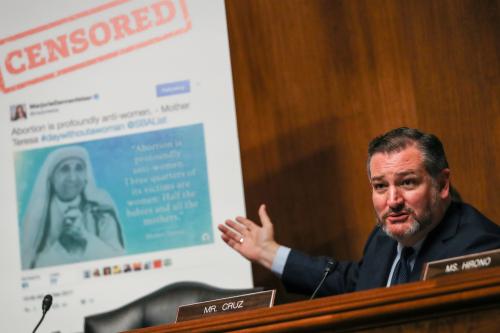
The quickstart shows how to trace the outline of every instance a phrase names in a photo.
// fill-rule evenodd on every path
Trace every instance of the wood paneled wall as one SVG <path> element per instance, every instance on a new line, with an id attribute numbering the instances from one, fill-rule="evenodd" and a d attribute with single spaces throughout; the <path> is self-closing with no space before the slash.
<path id="1" fill-rule="evenodd" d="M 371 138 L 392 128 L 402 126 L 416 127 L 438 135 L 445 145 L 452 171 L 452 182 L 466 201 L 473 204 L 497 223 L 500 218 L 500 1 L 476 0 L 336 0 L 226 0 L 226 5 L 247 211 L 249 218 L 256 219 L 258 205 L 265 202 L 274 221 L 277 241 L 312 254 L 325 254 L 341 259 L 359 259 L 365 240 L 375 223 L 365 165 L 367 144 Z M 279 282 L 271 273 L 254 266 L 254 284 L 279 289 Z"/>

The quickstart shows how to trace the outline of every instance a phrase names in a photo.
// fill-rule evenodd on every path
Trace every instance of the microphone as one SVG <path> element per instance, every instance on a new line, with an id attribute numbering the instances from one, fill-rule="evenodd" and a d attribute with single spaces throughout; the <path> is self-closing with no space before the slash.
<path id="1" fill-rule="evenodd" d="M 42 302 L 42 316 L 40 320 L 36 326 L 33 331 L 33 333 L 35 333 L 38 328 L 42 322 L 45 316 L 45 315 L 50 308 L 52 304 L 53 297 L 50 294 L 46 294 Z"/>
<path id="2" fill-rule="evenodd" d="M 53 298 L 50 294 L 46 294 L 44 298 L 42 304 L 42 310 L 44 314 L 49 310 L 52 304 Z"/>
<path id="3" fill-rule="evenodd" d="M 322 279 L 321 280 L 311 296 L 309 300 L 315 299 L 314 298 L 319 290 L 320 289 L 329 273 L 333 270 L 334 266 L 336 263 L 333 259 L 329 258 L 323 273 Z"/>

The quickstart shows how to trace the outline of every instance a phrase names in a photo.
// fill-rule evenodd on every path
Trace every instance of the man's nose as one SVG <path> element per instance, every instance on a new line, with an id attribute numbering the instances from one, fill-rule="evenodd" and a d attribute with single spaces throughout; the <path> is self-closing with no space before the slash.
<path id="1" fill-rule="evenodd" d="M 404 199 L 402 195 L 397 187 L 390 187 L 388 193 L 388 206 L 393 209 L 398 208 L 400 208 L 404 203 Z"/>

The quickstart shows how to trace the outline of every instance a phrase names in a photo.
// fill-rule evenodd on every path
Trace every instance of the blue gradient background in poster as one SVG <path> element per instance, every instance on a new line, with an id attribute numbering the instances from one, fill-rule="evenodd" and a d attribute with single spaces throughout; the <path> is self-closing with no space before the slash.
<path id="1" fill-rule="evenodd" d="M 213 237 L 203 124 L 194 125 L 73 144 L 87 149 L 91 160 L 96 186 L 108 192 L 117 206 L 119 218 L 124 233 L 126 254 L 133 254 L 212 243 Z M 19 224 L 21 230 L 26 208 L 39 170 L 48 154 L 55 150 L 68 145 L 19 152 L 15 153 L 15 161 Z"/>

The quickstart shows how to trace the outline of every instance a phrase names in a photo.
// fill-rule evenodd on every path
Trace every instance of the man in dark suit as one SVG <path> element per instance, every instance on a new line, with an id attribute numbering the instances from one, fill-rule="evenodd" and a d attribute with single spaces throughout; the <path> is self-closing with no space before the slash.
<path id="1" fill-rule="evenodd" d="M 229 220 L 219 226 L 222 239 L 230 246 L 248 259 L 261 264 L 278 274 L 289 291 L 312 294 L 321 279 L 329 272 L 318 294 L 329 295 L 386 286 L 418 280 L 425 262 L 494 249 L 500 248 L 500 227 L 469 205 L 452 199 L 449 167 L 442 144 L 436 136 L 408 128 L 397 128 L 374 139 L 369 145 L 367 166 L 369 179 L 372 189 L 372 199 L 377 219 L 377 225 L 366 243 L 362 260 L 358 262 L 339 262 L 326 257 L 313 257 L 280 245 L 274 240 L 272 223 L 263 204 L 258 210 L 262 227 L 243 217 L 237 217 L 235 221 Z"/>

